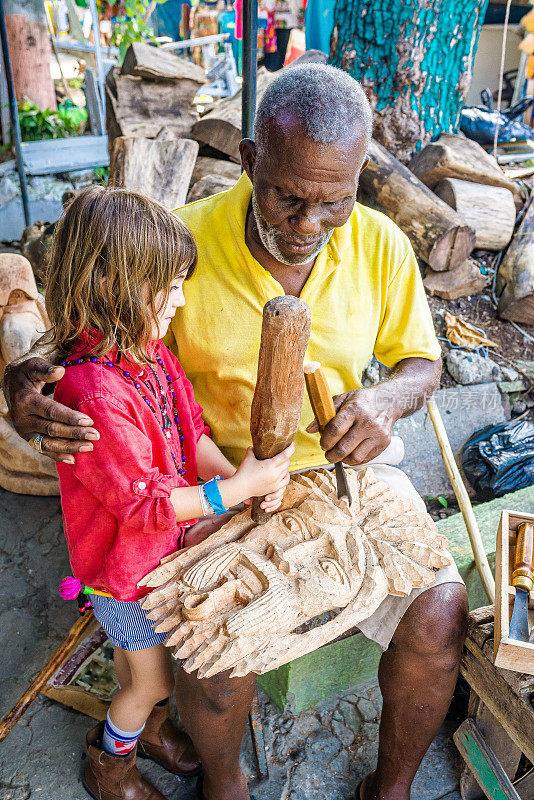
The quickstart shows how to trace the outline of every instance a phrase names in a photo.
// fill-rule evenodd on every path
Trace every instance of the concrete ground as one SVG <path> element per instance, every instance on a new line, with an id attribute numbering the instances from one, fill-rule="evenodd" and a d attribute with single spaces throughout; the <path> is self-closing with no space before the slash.
<path id="1" fill-rule="evenodd" d="M 77 617 L 73 602 L 62 601 L 57 592 L 58 582 L 70 572 L 62 529 L 59 499 L 19 496 L 0 490 L 0 703 L 0 715 L 4 716 L 31 682 Z M 243 745 L 242 762 L 257 800 L 350 800 L 361 777 L 372 768 L 376 760 L 380 694 L 376 683 L 352 692 L 345 692 L 297 716 L 281 712 L 260 692 L 264 732 L 268 749 L 270 778 L 256 785 L 253 752 L 248 732 Z M 79 778 L 83 764 L 84 736 L 93 723 L 91 719 L 39 696 L 0 747 L 0 800 L 85 800 L 86 795 Z M 419 800 L 461 800 L 458 791 L 460 760 L 451 739 L 456 723 L 446 721 L 426 756 L 416 778 L 412 798 Z M 194 800 L 194 781 L 176 778 L 150 762 L 141 761 L 140 768 L 169 800 Z"/>

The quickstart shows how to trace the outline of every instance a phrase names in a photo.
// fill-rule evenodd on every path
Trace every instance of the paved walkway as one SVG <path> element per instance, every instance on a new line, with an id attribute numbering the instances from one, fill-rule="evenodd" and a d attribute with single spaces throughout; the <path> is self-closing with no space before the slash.
<path id="1" fill-rule="evenodd" d="M 59 499 L 18 496 L 0 490 L 0 692 L 0 715 L 4 715 L 24 691 L 76 619 L 74 605 L 61 600 L 57 591 L 58 582 L 69 572 L 66 548 L 62 532 Z M 258 800 L 350 800 L 360 778 L 373 767 L 376 757 L 380 694 L 374 683 L 358 692 L 339 695 L 317 708 L 296 716 L 280 713 L 262 693 L 260 698 L 269 758 L 270 779 L 260 785 L 254 786 L 254 761 L 249 735 L 245 737 L 242 756 L 243 766 Z M 87 796 L 79 780 L 85 733 L 93 723 L 90 719 L 40 696 L 0 747 L 0 800 L 86 800 Z M 459 758 L 450 738 L 456 724 L 446 722 L 425 758 L 417 776 L 412 797 L 416 800 L 458 800 Z M 141 761 L 140 768 L 169 800 L 194 800 L 194 782 L 172 776 L 150 762 Z"/>

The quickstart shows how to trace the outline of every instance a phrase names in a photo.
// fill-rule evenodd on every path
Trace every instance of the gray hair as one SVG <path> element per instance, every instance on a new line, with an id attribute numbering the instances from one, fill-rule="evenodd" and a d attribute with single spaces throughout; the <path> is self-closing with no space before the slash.
<path id="1" fill-rule="evenodd" d="M 308 137 L 318 143 L 326 145 L 344 138 L 353 131 L 358 122 L 363 127 L 367 150 L 372 134 L 372 111 L 361 84 L 345 72 L 332 66 L 320 63 L 306 63 L 283 69 L 265 91 L 257 109 L 255 125 L 255 140 L 259 149 L 265 149 L 268 139 L 270 123 L 283 111 L 289 112 L 301 122 Z"/>

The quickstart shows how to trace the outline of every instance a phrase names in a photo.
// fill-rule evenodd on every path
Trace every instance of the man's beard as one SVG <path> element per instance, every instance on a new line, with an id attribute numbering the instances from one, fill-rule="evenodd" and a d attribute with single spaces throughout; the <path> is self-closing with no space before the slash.
<path id="1" fill-rule="evenodd" d="M 324 248 L 330 239 L 333 233 L 333 229 L 321 235 L 316 247 L 312 252 L 304 255 L 295 254 L 291 256 L 284 256 L 281 251 L 278 242 L 284 237 L 277 228 L 266 221 L 262 215 L 256 197 L 255 190 L 252 191 L 252 208 L 257 230 L 261 241 L 265 249 L 279 262 L 289 266 L 296 266 L 309 263 L 314 260 Z"/>

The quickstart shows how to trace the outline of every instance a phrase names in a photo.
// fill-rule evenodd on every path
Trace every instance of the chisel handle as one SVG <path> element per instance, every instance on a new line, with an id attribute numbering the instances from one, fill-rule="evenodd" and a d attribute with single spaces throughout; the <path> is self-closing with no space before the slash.
<path id="1" fill-rule="evenodd" d="M 534 555 L 534 526 L 530 523 L 522 523 L 518 529 L 512 577 L 512 585 L 528 592 L 532 591 L 534 584 L 533 557 Z"/>
<path id="2" fill-rule="evenodd" d="M 317 361 L 307 363 L 304 367 L 305 382 L 312 409 L 319 426 L 322 430 L 335 416 L 336 412 L 332 397 L 322 365 Z"/>

